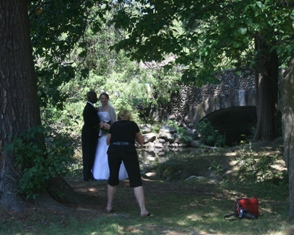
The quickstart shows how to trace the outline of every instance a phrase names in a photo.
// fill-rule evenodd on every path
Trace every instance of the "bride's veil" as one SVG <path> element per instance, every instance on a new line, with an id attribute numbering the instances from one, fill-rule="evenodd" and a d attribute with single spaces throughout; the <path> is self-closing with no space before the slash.
<path id="1" fill-rule="evenodd" d="M 111 123 L 115 122 L 117 120 L 116 115 L 115 109 L 114 108 L 110 101 L 108 99 L 108 108 L 107 110 L 110 115 L 111 121 Z M 98 110 L 100 111 L 101 106 L 102 108 L 102 104 L 99 100 L 99 105 Z"/>

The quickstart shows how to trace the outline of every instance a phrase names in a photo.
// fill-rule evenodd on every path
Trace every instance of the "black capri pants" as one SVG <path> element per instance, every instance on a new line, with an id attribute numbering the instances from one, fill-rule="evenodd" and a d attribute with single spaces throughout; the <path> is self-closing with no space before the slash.
<path id="1" fill-rule="evenodd" d="M 108 149 L 108 162 L 109 166 L 110 174 L 108 181 L 108 185 L 115 186 L 119 184 L 119 171 L 121 163 L 123 162 L 124 164 L 129 177 L 130 187 L 135 187 L 142 186 L 142 182 L 138 156 L 136 149 L 134 145 L 110 145 Z"/>

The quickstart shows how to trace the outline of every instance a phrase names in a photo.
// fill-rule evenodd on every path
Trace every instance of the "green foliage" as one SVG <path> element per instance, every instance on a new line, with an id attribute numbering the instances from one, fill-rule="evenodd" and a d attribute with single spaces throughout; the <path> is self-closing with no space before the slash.
<path id="1" fill-rule="evenodd" d="M 171 92 L 178 92 L 180 80 L 179 71 L 175 68 L 166 73 L 162 67 L 156 64 L 149 65 L 132 61 L 128 58 L 128 54 L 123 50 L 117 53 L 109 48 L 126 36 L 127 32 L 123 30 L 117 30 L 109 23 L 112 19 L 115 12 L 121 8 L 120 4 L 111 3 L 111 8 L 108 1 L 89 0 L 86 5 L 76 1 L 60 0 L 51 2 L 41 1 L 37 2 L 29 1 L 29 10 L 31 29 L 31 36 L 38 83 L 38 93 L 43 111 L 42 120 L 59 129 L 72 128 L 72 132 L 77 137 L 81 128 L 81 115 L 85 99 L 85 94 L 92 89 L 98 93 L 106 91 L 110 96 L 111 102 L 118 111 L 123 108 L 131 110 L 135 121 L 141 119 L 145 122 L 153 122 L 152 115 L 149 110 L 155 105 L 164 105 L 169 101 Z"/>
<path id="2" fill-rule="evenodd" d="M 223 177 L 223 174 L 225 171 L 222 165 L 217 162 L 216 160 L 212 160 L 210 164 L 210 167 L 207 169 L 212 171 L 215 172 L 216 175 Z"/>
<path id="3" fill-rule="evenodd" d="M 288 182 L 288 174 L 286 169 L 282 171 L 281 169 L 275 169 L 274 166 L 277 162 L 280 159 L 278 155 L 274 155 L 269 156 L 265 153 L 260 153 L 256 154 L 252 149 L 249 143 L 249 147 L 244 149 L 238 154 L 236 167 L 240 168 L 238 172 L 238 177 L 240 181 L 244 181 L 259 182 L 270 181 L 275 183 L 285 181 L 283 182 Z"/>
<path id="4" fill-rule="evenodd" d="M 35 199 L 41 192 L 45 191 L 48 182 L 57 176 L 65 176 L 67 172 L 67 168 L 71 161 L 74 151 L 71 138 L 63 134 L 58 133 L 52 129 L 41 127 L 36 127 L 22 133 L 7 145 L 4 151 L 12 151 L 15 158 L 15 164 L 17 171 L 21 174 L 18 186 L 18 193 L 22 195 L 27 199 Z M 45 143 L 42 141 L 45 136 Z"/>
<path id="5" fill-rule="evenodd" d="M 173 121 L 168 121 L 168 125 L 174 127 L 177 131 L 178 138 L 179 138 L 181 143 L 186 144 L 190 144 L 193 139 L 192 137 L 187 130 L 183 127 L 179 126 Z"/>
<path id="6" fill-rule="evenodd" d="M 263 64 L 258 62 L 260 53 L 254 53 L 254 39 L 261 35 L 271 51 L 276 50 L 280 57 L 280 61 L 285 64 L 293 54 L 292 26 L 293 20 L 293 13 L 286 2 L 277 2 L 273 3 L 256 1 L 224 1 L 220 3 L 215 1 L 166 1 L 148 2 L 139 0 L 128 3 L 90 0 L 82 4 L 78 1 L 62 0 L 46 2 L 42 1 L 29 1 L 29 9 L 32 44 L 34 49 L 35 69 L 37 73 L 38 85 L 38 92 L 41 104 L 45 108 L 54 106 L 60 109 L 65 109 L 71 106 L 80 108 L 88 90 L 93 89 L 99 92 L 105 91 L 110 94 L 115 108 L 120 109 L 125 106 L 132 111 L 136 120 L 140 117 L 144 122 L 153 122 L 151 110 L 155 105 L 165 105 L 169 100 L 172 93 L 177 92 L 182 81 L 195 83 L 199 86 L 206 83 L 217 82 L 214 75 L 216 71 L 236 65 L 249 66 L 256 64 Z M 79 118 L 81 114 L 73 115 L 72 121 Z M 150 86 L 150 91 L 146 90 L 146 85 Z M 70 104 L 64 104 L 66 100 L 70 100 Z"/>
<path id="7" fill-rule="evenodd" d="M 200 122 L 199 121 L 196 125 L 196 129 L 198 134 L 198 136 L 200 143 L 205 145 L 212 146 L 221 147 L 225 145 L 225 136 L 220 134 L 217 130 L 216 131 L 208 120 L 204 120 Z"/>
<path id="8" fill-rule="evenodd" d="M 68 95 L 61 91 L 61 86 L 79 75 L 84 78 L 88 75 L 88 70 L 80 66 L 81 62 L 85 56 L 88 48 L 82 39 L 85 32 L 86 28 L 91 28 L 96 34 L 104 20 L 104 15 L 108 10 L 108 1 L 90 0 L 85 3 L 78 1 L 65 0 L 47 1 L 42 0 L 40 1 L 29 1 L 28 7 L 30 20 L 31 38 L 35 63 L 35 69 L 38 81 L 38 92 L 40 99 L 41 106 L 46 107 L 48 103 L 53 105 L 60 109 L 62 109 Z M 77 44 L 82 49 L 77 52 Z M 75 52 L 75 56 L 71 55 Z"/>
<path id="9" fill-rule="evenodd" d="M 159 64 L 138 62 L 131 61 L 128 57 L 129 56 L 123 49 L 119 52 L 110 49 L 111 46 L 121 40 L 126 36 L 127 32 L 123 30 L 117 30 L 110 23 L 115 13 L 121 6 L 118 4 L 113 4 L 113 9 L 104 17 L 108 20 L 105 24 L 101 24 L 101 29 L 98 35 L 94 33 L 91 29 L 87 29 L 83 39 L 88 46 L 88 52 L 82 65 L 89 70 L 89 76 L 87 80 L 83 81 L 79 91 L 86 93 L 87 89 L 93 89 L 97 91 L 106 91 L 110 96 L 111 102 L 118 111 L 122 108 L 127 108 L 131 110 L 136 120 L 140 117 L 145 122 L 153 122 L 150 112 L 151 107 L 159 104 L 163 105 L 170 101 L 170 93 L 179 91 L 180 78 L 179 71 L 171 69 L 167 74 Z"/>
<path id="10" fill-rule="evenodd" d="M 153 123 L 152 126 L 152 132 L 155 133 L 159 133 L 160 130 L 162 126 L 161 123 L 160 123 L 156 122 L 158 123 Z"/>
<path id="11" fill-rule="evenodd" d="M 48 126 L 57 132 L 64 135 L 68 135 L 72 137 L 73 139 L 77 140 L 80 138 L 82 125 L 83 125 L 82 113 L 85 103 L 81 103 L 79 102 L 74 104 L 70 103 L 65 103 L 65 107 L 64 110 L 60 110 L 55 107 L 51 105 L 49 105 L 45 108 L 41 108 L 41 116 L 42 122 L 44 126 Z M 77 141 L 75 144 L 78 145 Z"/>
<path id="12" fill-rule="evenodd" d="M 186 129 L 183 127 L 177 127 L 177 132 L 179 135 L 181 142 L 185 144 L 190 144 L 193 139 L 189 134 L 187 130 L 188 129 Z"/>
<path id="13" fill-rule="evenodd" d="M 139 0 L 130 5 L 126 4 L 114 14 L 113 21 L 115 27 L 125 30 L 128 34 L 124 39 L 112 47 L 116 50 L 127 50 L 133 60 L 140 61 L 162 61 L 170 55 L 176 56 L 174 60 L 166 64 L 167 69 L 171 68 L 174 62 L 182 72 L 182 80 L 188 83 L 193 82 L 198 85 L 217 82 L 215 72 L 234 66 L 241 66 L 245 67 L 252 66 L 259 68 L 266 57 L 260 57 L 265 47 L 254 48 L 254 40 L 263 42 L 269 46 L 269 51 L 275 51 L 279 54 L 281 64 L 288 64 L 289 60 L 293 55 L 294 43 L 291 39 L 293 35 L 293 10 L 289 1 L 261 1 L 257 0 L 251 1 L 194 1 L 190 0 L 160 1 L 147 2 L 143 0 Z"/>

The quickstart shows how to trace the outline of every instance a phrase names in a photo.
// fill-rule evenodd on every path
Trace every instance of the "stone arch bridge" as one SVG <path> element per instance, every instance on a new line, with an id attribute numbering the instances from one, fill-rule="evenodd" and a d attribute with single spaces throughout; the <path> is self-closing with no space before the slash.
<path id="1" fill-rule="evenodd" d="M 249 135 L 252 135 L 252 128 L 255 126 L 257 118 L 256 111 L 256 92 L 253 71 L 245 70 L 241 71 L 229 70 L 217 76 L 221 83 L 215 84 L 205 85 L 200 88 L 193 86 L 183 86 L 179 93 L 172 96 L 172 101 L 165 117 L 168 120 L 174 120 L 189 129 L 194 129 L 197 123 L 207 118 L 212 124 L 214 128 L 222 134 L 225 134 L 228 144 L 232 144 L 234 142 L 239 142 L 243 138 L 248 138 Z"/>

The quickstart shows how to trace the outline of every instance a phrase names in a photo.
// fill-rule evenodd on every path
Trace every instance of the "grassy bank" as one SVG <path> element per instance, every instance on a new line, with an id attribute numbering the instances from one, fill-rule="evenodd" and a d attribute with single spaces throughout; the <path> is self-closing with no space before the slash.
<path id="1" fill-rule="evenodd" d="M 18 213 L 1 208 L 0 221 L 0 234 L 44 234 L 48 235 L 69 234 L 97 235 L 102 234 L 136 234 L 149 235 L 166 234 L 170 235 L 185 234 L 193 235 L 220 234 L 231 234 L 248 235 L 252 234 L 277 235 L 283 234 L 292 225 L 288 220 L 288 185 L 285 177 L 282 158 L 282 150 L 279 145 L 268 145 L 256 146 L 223 149 L 203 149 L 196 153 L 180 158 L 172 157 L 168 160 L 145 169 L 144 173 L 144 185 L 147 208 L 155 215 L 151 217 L 139 217 L 139 210 L 132 191 L 128 185 L 128 181 L 123 181 L 118 187 L 114 205 L 114 212 L 109 214 L 104 211 L 106 203 L 106 182 L 83 182 L 81 175 L 75 174 L 66 178 L 68 182 L 79 195 L 79 204 L 74 206 L 67 206 L 58 204 L 53 201 L 37 204 L 23 213 Z M 241 197 L 258 197 L 260 216 L 257 220 L 237 219 L 230 221 L 224 219 L 224 215 L 234 212 L 234 200 Z M 272 160 L 267 166 L 268 172 L 263 167 L 263 173 L 268 174 L 266 178 L 262 179 L 260 174 L 252 169 L 251 160 L 257 161 L 253 165 L 257 166 L 265 155 Z M 240 170 L 246 177 L 240 177 Z M 269 172 L 275 172 L 270 177 Z M 244 170 L 244 164 L 248 170 Z M 244 160 L 252 158 L 247 162 Z"/>

